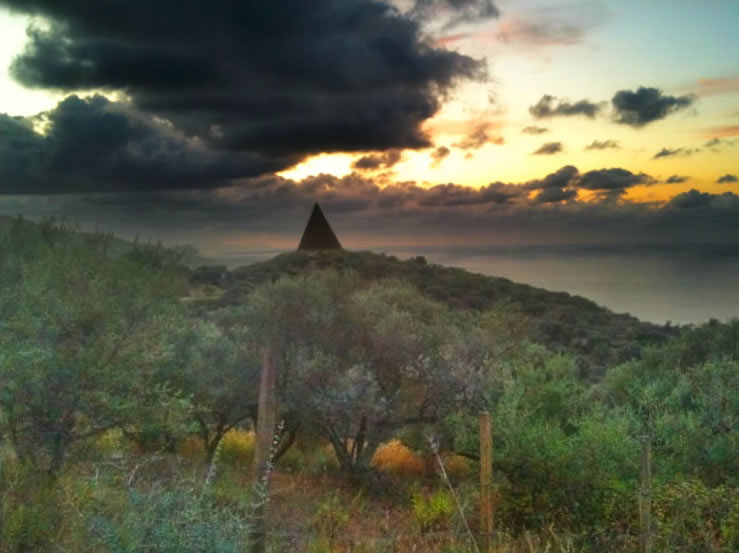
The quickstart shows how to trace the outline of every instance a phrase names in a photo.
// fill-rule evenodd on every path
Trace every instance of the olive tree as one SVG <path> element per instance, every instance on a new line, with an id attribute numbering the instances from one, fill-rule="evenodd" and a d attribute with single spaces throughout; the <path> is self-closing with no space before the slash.
<path id="1" fill-rule="evenodd" d="M 254 330 L 278 352 L 277 389 L 283 410 L 294 413 L 299 420 L 330 442 L 343 468 L 351 472 L 365 471 L 378 444 L 410 425 L 437 422 L 451 408 L 469 395 L 479 364 L 471 362 L 460 329 L 471 322 L 452 313 L 444 306 L 425 297 L 409 284 L 397 281 L 363 283 L 352 273 L 323 272 L 282 279 L 257 290 L 250 296 L 250 315 Z"/>
<path id="2" fill-rule="evenodd" d="M 167 380 L 190 397 L 191 407 L 191 416 L 195 423 L 206 453 L 206 462 L 210 463 L 222 438 L 228 431 L 248 419 L 256 417 L 258 379 L 261 366 L 258 349 L 249 334 L 240 308 L 225 308 L 210 314 L 205 319 L 199 318 L 193 319 L 184 324 L 176 339 L 176 357 Z"/>

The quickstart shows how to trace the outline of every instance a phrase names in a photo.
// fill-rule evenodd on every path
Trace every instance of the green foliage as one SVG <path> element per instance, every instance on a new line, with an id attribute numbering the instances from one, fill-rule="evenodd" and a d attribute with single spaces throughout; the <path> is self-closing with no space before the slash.
<path id="1" fill-rule="evenodd" d="M 54 481 L 46 476 L 41 477 L 18 463 L 6 458 L 0 461 L 0 553 L 44 552 L 50 550 L 51 540 L 65 517 Z"/>
<path id="2" fill-rule="evenodd" d="M 337 494 L 331 494 L 318 506 L 312 520 L 312 526 L 318 534 L 320 540 L 325 542 L 330 551 L 333 544 L 336 540 L 344 526 L 349 522 L 349 506 L 345 505 Z M 355 499 L 355 501 L 359 499 L 358 495 Z"/>
<path id="3" fill-rule="evenodd" d="M 444 489 L 438 489 L 429 494 L 427 494 L 417 488 L 413 492 L 411 496 L 412 511 L 414 516 L 414 519 L 422 533 L 443 529 L 449 526 L 449 520 L 455 509 L 454 500 L 450 493 Z"/>
<path id="4" fill-rule="evenodd" d="M 90 527 L 91 550 L 109 553 L 137 553 L 143 551 L 158 553 L 242 553 L 248 551 L 249 527 L 242 513 L 237 513 L 207 501 L 186 487 L 181 485 L 163 488 L 155 488 L 143 493 L 131 490 L 127 505 L 117 514 L 99 514 L 92 517 Z"/>
<path id="5" fill-rule="evenodd" d="M 54 472 L 60 469 L 71 445 L 85 438 L 134 420 L 148 418 L 147 406 L 157 405 L 160 413 L 163 388 L 156 378 L 157 370 L 171 355 L 171 333 L 181 319 L 178 295 L 185 289 L 181 271 L 175 259 L 163 251 L 138 247 L 125 256 L 113 258 L 106 254 L 107 237 L 102 235 L 80 236 L 52 224 L 32 225 L 18 220 L 0 242 L 0 435 L 10 436 L 18 455 L 24 460 Z"/>
<path id="6" fill-rule="evenodd" d="M 589 388 L 584 385 L 571 358 L 555 356 L 535 346 L 526 346 L 510 353 L 501 363 L 494 363 L 486 380 L 485 397 L 494 422 L 495 474 L 499 496 L 498 515 L 503 525 L 512 529 L 535 528 L 552 523 L 557 527 L 581 532 L 593 543 L 607 543 L 613 537 L 635 531 L 638 525 L 636 502 L 639 474 L 638 436 L 648 430 L 652 436 L 655 486 L 671 486 L 681 482 L 697 482 L 709 497 L 722 493 L 731 498 L 736 493 L 738 468 L 736 453 L 739 442 L 736 419 L 739 409 L 739 368 L 735 355 L 736 321 L 724 325 L 713 323 L 687 331 L 660 347 L 647 350 L 643 360 L 629 362 L 612 369 L 601 382 Z M 478 448 L 476 413 L 459 410 L 445 420 L 447 441 L 454 450 L 475 454 Z M 714 508 L 712 517 L 696 507 L 701 502 L 695 501 L 696 510 L 686 511 L 682 519 L 701 526 L 708 519 L 717 533 L 734 515 L 724 508 Z M 688 525 L 678 525 L 677 534 L 689 540 Z M 706 350 L 699 343 L 710 343 L 714 349 Z"/>
<path id="7" fill-rule="evenodd" d="M 189 396 L 192 404 L 191 419 L 203 443 L 206 455 L 206 463 L 210 460 L 223 436 L 234 427 L 255 414 L 261 361 L 256 345 L 250 336 L 240 309 L 221 309 L 210 314 L 206 318 L 190 320 L 183 324 L 174 340 L 175 348 L 172 364 L 166 368 L 166 379 Z"/>
<path id="8" fill-rule="evenodd" d="M 381 253 L 341 251 L 309 253 L 299 251 L 283 254 L 270 260 L 238 268 L 222 276 L 219 283 L 226 291 L 220 301 L 220 305 L 239 304 L 259 285 L 277 280 L 280 276 L 305 274 L 313 270 L 353 271 L 363 283 L 384 279 L 406 281 L 430 298 L 455 309 L 485 311 L 505 306 L 518 312 L 527 322 L 526 332 L 533 341 L 542 343 L 553 351 L 570 353 L 578 356 L 581 376 L 595 379 L 600 377 L 608 366 L 640 357 L 642 345 L 660 343 L 677 331 L 671 326 L 661 327 L 640 321 L 628 315 L 613 313 L 584 298 L 540 289 L 502 279 L 422 262 L 417 258 L 405 261 Z"/>
<path id="9" fill-rule="evenodd" d="M 463 337 L 474 321 L 452 315 L 445 306 L 427 299 L 409 284 L 396 281 L 383 281 L 370 285 L 362 285 L 353 273 L 326 272 L 283 279 L 257 289 L 249 296 L 248 321 L 257 336 L 281 353 L 278 386 L 284 406 L 331 443 L 343 468 L 357 472 L 366 471 L 375 448 L 407 425 L 437 421 L 442 414 L 462 401 L 465 393 L 474 390 L 479 366 L 470 359 L 482 355 L 478 348 L 467 348 Z"/>
<path id="10" fill-rule="evenodd" d="M 712 488 L 697 479 L 689 479 L 659 486 L 654 496 L 654 509 L 657 527 L 657 545 L 667 550 L 692 552 L 715 551 L 736 551 L 739 547 L 739 489 L 723 485 Z"/>
<path id="11" fill-rule="evenodd" d="M 687 329 L 682 334 L 662 347 L 648 350 L 643 361 L 627 363 L 611 370 L 604 381 L 594 390 L 594 397 L 612 406 L 629 409 L 637 415 L 639 422 L 635 432 L 649 430 L 653 437 L 655 455 L 660 461 L 656 468 L 656 474 L 662 481 L 671 481 L 676 477 L 694 475 L 713 485 L 731 481 L 736 486 L 739 467 L 736 452 L 739 445 L 739 430 L 736 425 L 739 414 L 739 397 L 735 392 L 739 387 L 739 358 L 735 347 L 739 336 L 739 322 L 733 321 L 727 324 L 709 323 L 700 327 Z M 705 350 L 704 343 L 712 344 L 713 349 Z"/>
<path id="12" fill-rule="evenodd" d="M 362 474 L 380 442 L 402 436 L 411 447 L 422 448 L 429 431 L 439 435 L 442 446 L 473 458 L 479 449 L 477 419 L 480 408 L 492 412 L 497 525 L 519 535 L 546 527 L 553 540 L 536 541 L 566 550 L 625 550 L 636 540 L 640 434 L 650 433 L 653 449 L 655 544 L 656 551 L 732 551 L 737 549 L 739 449 L 739 321 L 678 329 L 657 327 L 609 313 L 585 300 L 412 260 L 404 264 L 391 257 L 343 252 L 286 255 L 248 269 L 200 271 L 192 277 L 197 286 L 225 287 L 225 294 L 202 303 L 186 295 L 186 275 L 177 255 L 155 247 L 121 248 L 107 236 L 75 234 L 56 224 L 33 225 L 18 220 L 0 234 L 0 553 L 60 551 L 243 551 L 248 531 L 248 494 L 240 494 L 253 453 L 252 435 L 239 428 L 254 413 L 263 348 L 277 351 L 279 402 L 288 427 L 300 431 L 298 444 L 281 459 L 277 468 L 322 475 L 340 468 Z M 356 506 L 333 494 L 313 512 L 314 550 L 329 551 L 352 521 Z M 408 516 L 425 536 L 450 525 L 453 505 L 446 491 L 415 492 Z M 165 467 L 155 466 L 180 441 L 210 458 L 217 452 L 230 478 L 208 473 L 209 488 L 183 475 L 181 459 Z M 125 475 L 105 475 L 110 466 L 125 466 L 130 438 L 140 446 Z M 137 490 L 135 479 L 148 470 L 154 475 Z M 560 541 L 554 528 L 573 535 Z"/>

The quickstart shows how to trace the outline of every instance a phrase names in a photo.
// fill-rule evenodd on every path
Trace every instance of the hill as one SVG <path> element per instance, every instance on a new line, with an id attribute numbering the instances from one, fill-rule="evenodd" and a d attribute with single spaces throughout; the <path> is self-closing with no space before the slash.
<path id="1" fill-rule="evenodd" d="M 167 247 L 161 246 L 161 243 L 154 243 L 153 246 L 162 248 L 169 251 L 174 252 L 179 255 L 179 259 L 181 264 L 187 267 L 192 268 L 214 263 L 214 259 L 201 255 L 199 251 L 194 247 L 190 245 Z M 119 238 L 111 233 L 102 233 L 107 238 L 107 250 L 110 255 L 115 257 L 127 254 L 134 248 L 137 242 Z M 76 226 L 68 224 L 63 221 L 57 221 L 53 219 L 46 221 L 35 222 L 27 219 L 22 219 L 25 224 L 49 224 L 71 231 L 71 236 L 91 237 L 96 233 L 82 231 Z M 12 225 L 18 222 L 19 218 L 0 215 L 0 231 L 7 231 L 11 229 Z"/>
<path id="2" fill-rule="evenodd" d="M 320 269 L 353 270 L 366 280 L 389 278 L 407 279 L 427 296 L 459 309 L 485 310 L 504 307 L 525 317 L 529 339 L 545 345 L 553 351 L 575 354 L 582 377 L 596 378 L 603 374 L 605 368 L 630 359 L 639 358 L 643 345 L 658 343 L 675 333 L 676 328 L 643 322 L 628 314 L 617 314 L 587 299 L 562 292 L 554 292 L 501 278 L 468 272 L 462 269 L 430 264 L 421 256 L 405 261 L 383 254 L 336 250 L 310 253 L 298 251 L 279 255 L 269 260 L 229 270 L 224 266 L 204 266 L 193 271 L 191 281 L 195 288 L 209 289 L 208 300 L 200 304 L 207 309 L 240 303 L 258 284 L 278 279 L 281 275 L 294 275 Z"/>

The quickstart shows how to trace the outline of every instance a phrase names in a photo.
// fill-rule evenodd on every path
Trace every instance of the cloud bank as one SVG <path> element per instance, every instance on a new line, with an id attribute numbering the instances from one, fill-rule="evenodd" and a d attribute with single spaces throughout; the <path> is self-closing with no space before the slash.
<path id="1" fill-rule="evenodd" d="M 16 58 L 10 70 L 17 81 L 28 87 L 76 92 L 94 90 L 119 91 L 131 98 L 128 106 L 107 106 L 107 111 L 127 111 L 131 120 L 148 118 L 166 122 L 183 141 L 196 140 L 201 151 L 212 150 L 199 172 L 206 187 L 205 166 L 213 167 L 215 180 L 233 172 L 218 166 L 218 156 L 226 156 L 229 166 L 242 165 L 241 178 L 288 168 L 310 154 L 337 151 L 378 151 L 401 148 L 425 148 L 432 145 L 420 125 L 437 112 L 444 97 L 461 81 L 485 78 L 485 63 L 460 53 L 434 47 L 421 29 L 421 23 L 382 0 L 286 0 L 280 3 L 191 0 L 109 0 L 102 9 L 86 0 L 34 0 L 6 0 L 2 5 L 18 12 L 47 19 L 50 28 L 30 27 L 28 48 Z M 165 164 L 158 152 L 145 147 L 134 154 L 128 152 L 130 126 L 106 127 L 106 141 L 108 162 L 133 167 L 130 186 L 137 189 L 142 157 L 149 164 Z M 498 14 L 492 2 L 452 1 L 418 1 L 416 13 L 439 9 L 461 20 Z M 22 133 L 17 122 L 4 121 L 1 132 Z M 14 188 L 34 180 L 25 174 L 10 183 Z M 37 141 L 40 149 L 48 147 L 27 132 L 22 141 Z"/>

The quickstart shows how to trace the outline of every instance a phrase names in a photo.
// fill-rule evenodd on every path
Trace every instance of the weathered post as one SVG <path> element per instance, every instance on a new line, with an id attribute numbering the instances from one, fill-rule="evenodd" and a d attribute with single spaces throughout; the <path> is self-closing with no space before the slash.
<path id="1" fill-rule="evenodd" d="M 257 492 L 255 500 L 253 529 L 252 534 L 252 552 L 257 553 L 264 553 L 266 546 L 266 503 L 269 491 L 269 466 L 274 436 L 276 421 L 276 369 L 274 344 L 270 345 L 263 353 L 263 365 L 260 381 L 254 463 L 253 467 L 254 485 Z"/>
<path id="2" fill-rule="evenodd" d="M 651 477 L 651 445 L 650 434 L 640 436 L 641 450 L 641 473 L 640 496 L 639 506 L 640 516 L 640 553 L 649 553 L 651 549 L 651 490 L 652 486 Z"/>
<path id="3" fill-rule="evenodd" d="M 253 468 L 255 480 L 259 480 L 263 476 L 270 458 L 276 422 L 276 395 L 275 391 L 276 381 L 275 354 L 273 348 L 269 347 L 263 352 L 263 363 L 261 375 L 258 402 L 256 435 L 254 464 Z"/>
<path id="4" fill-rule="evenodd" d="M 492 434 L 490 413 L 486 411 L 482 411 L 479 416 L 480 434 L 480 530 L 482 551 L 486 553 L 491 553 L 493 545 L 493 516 L 492 493 Z"/>

